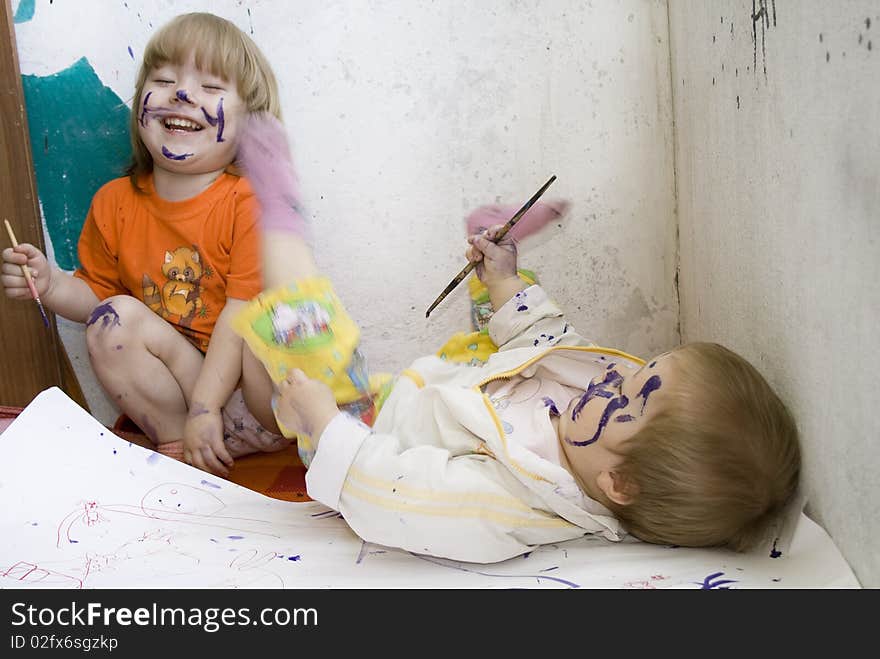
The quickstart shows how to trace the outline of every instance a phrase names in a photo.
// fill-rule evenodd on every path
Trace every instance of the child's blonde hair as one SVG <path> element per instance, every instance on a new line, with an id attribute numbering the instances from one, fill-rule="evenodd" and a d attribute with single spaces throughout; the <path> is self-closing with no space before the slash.
<path id="1" fill-rule="evenodd" d="M 139 176 L 153 170 L 153 159 L 139 136 L 138 125 L 141 109 L 138 105 L 149 73 L 153 68 L 167 63 L 181 64 L 193 53 L 196 66 L 216 76 L 236 83 L 238 92 L 249 112 L 269 112 L 281 120 L 281 113 L 277 82 L 269 63 L 252 39 L 231 22 L 212 14 L 195 12 L 179 15 L 163 26 L 147 43 L 137 79 L 130 121 L 130 131 L 133 153 L 132 161 L 126 172 L 137 190 Z"/>
<path id="2" fill-rule="evenodd" d="M 797 488 L 800 468 L 800 454 L 797 429 L 791 414 L 758 371 L 739 355 L 715 343 L 692 343 L 676 350 L 668 357 L 674 360 L 675 378 L 668 402 L 650 418 L 646 425 L 622 446 L 623 462 L 616 470 L 634 498 L 629 505 L 608 504 L 610 508 L 632 535 L 649 542 L 685 546 L 724 546 L 737 551 L 747 550 L 766 537 L 775 516 L 780 515 Z"/>

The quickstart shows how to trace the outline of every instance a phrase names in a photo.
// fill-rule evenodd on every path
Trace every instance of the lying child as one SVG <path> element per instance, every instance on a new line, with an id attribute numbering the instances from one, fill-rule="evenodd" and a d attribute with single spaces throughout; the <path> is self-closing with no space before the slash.
<path id="1" fill-rule="evenodd" d="M 644 361 L 616 350 L 597 347 L 578 334 L 540 286 L 527 284 L 518 276 L 515 244 L 507 239 L 493 243 L 497 225 L 469 238 L 468 258 L 477 262 L 477 275 L 487 288 L 494 311 L 487 328 L 498 350 L 480 367 L 449 362 L 436 356 L 422 357 L 398 376 L 372 427 L 338 409 L 337 401 L 353 349 L 351 340 L 337 352 L 339 367 L 317 359 L 297 339 L 273 343 L 238 325 L 253 352 L 263 361 L 279 389 L 275 412 L 280 429 L 308 438 L 315 453 L 306 476 L 308 495 L 339 512 L 364 541 L 457 560 L 492 563 L 530 551 L 537 545 L 562 541 L 593 533 L 617 541 L 625 531 L 647 542 L 687 546 L 724 546 L 743 551 L 760 540 L 793 495 L 798 481 L 800 458 L 796 426 L 787 409 L 760 374 L 740 356 L 716 344 L 695 342 Z M 313 299 L 343 326 L 350 322 L 337 298 L 321 294 Z M 293 274 L 284 294 L 301 300 L 314 284 Z M 279 273 L 287 261 L 276 251 L 263 253 L 270 269 Z M 267 309 L 258 299 L 241 318 L 256 318 Z M 274 159 L 263 150 L 260 168 Z"/>

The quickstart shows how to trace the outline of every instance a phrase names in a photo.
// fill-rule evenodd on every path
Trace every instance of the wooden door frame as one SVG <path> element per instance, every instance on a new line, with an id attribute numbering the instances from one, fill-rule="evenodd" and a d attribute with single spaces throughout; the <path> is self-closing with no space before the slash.
<path id="1" fill-rule="evenodd" d="M 10 0 L 1 0 L 0 5 L 0 27 L 7 38 L 0 39 L 0 225 L 5 217 L 13 227 L 18 241 L 30 243 L 45 251 L 45 246 L 29 134 L 24 95 L 15 36 L 14 17 Z M 41 391 L 52 386 L 58 386 L 88 411 L 86 402 L 58 333 L 55 316 L 49 311 L 50 328 L 46 329 L 36 304 L 9 299 L 0 291 L 0 405 L 24 407 Z M 0 249 L 11 247 L 4 229 L 0 234 Z"/>

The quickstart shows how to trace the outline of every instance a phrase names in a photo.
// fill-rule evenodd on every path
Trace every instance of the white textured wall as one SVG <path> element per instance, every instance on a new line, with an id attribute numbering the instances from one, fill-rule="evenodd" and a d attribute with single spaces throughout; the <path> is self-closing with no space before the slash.
<path id="1" fill-rule="evenodd" d="M 104 83 L 128 101 L 137 64 L 127 53 L 129 45 L 137 58 L 153 30 L 176 13 L 207 9 L 230 19 L 252 35 L 270 59 L 282 85 L 284 111 L 316 233 L 316 256 L 362 328 L 367 357 L 375 370 L 399 370 L 420 354 L 433 351 L 453 332 L 469 329 L 467 294 L 464 284 L 425 320 L 425 309 L 464 264 L 463 218 L 472 207 L 488 202 L 523 203 L 553 173 L 559 178 L 545 196 L 570 198 L 574 205 L 566 222 L 523 246 L 520 265 L 534 269 L 581 330 L 602 343 L 647 356 L 677 344 L 677 302 L 674 289 L 675 235 L 666 3 L 658 0 L 623 0 L 612 3 L 575 0 L 443 1 L 206 1 L 38 2 L 33 19 L 15 26 L 23 73 L 49 75 L 86 55 Z M 88 375 L 80 331 L 65 327 L 65 338 L 95 415 L 107 422 L 115 415 Z"/>
<path id="2" fill-rule="evenodd" d="M 864 586 L 880 587 L 880 478 L 880 417 L 877 412 L 878 372 L 877 328 L 880 317 L 880 179 L 877 160 L 880 153 L 880 1 L 864 0 L 830 3 L 823 0 L 742 0 L 719 2 L 669 0 L 676 145 L 676 172 L 680 234 L 680 287 L 683 340 L 715 340 L 730 346 L 758 366 L 796 414 L 803 441 L 805 490 L 810 500 L 807 511 L 829 531 Z"/>

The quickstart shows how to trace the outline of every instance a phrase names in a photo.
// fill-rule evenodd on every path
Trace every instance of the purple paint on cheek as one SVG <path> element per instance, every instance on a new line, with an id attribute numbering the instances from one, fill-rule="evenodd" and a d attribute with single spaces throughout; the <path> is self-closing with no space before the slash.
<path id="1" fill-rule="evenodd" d="M 658 375 L 654 375 L 647 380 L 637 395 L 637 398 L 642 397 L 644 398 L 640 413 L 643 413 L 648 400 L 649 395 L 654 391 L 658 390 L 662 383 L 661 379 Z"/>
<path id="2" fill-rule="evenodd" d="M 616 422 L 620 422 L 620 423 L 633 421 L 634 417 L 628 414 L 624 414 L 619 416 L 618 416 L 613 420 Z"/>
<path id="3" fill-rule="evenodd" d="M 191 101 L 187 94 L 186 90 L 177 90 L 175 96 L 180 100 L 186 102 L 191 102 Z"/>
<path id="4" fill-rule="evenodd" d="M 591 382 L 586 390 L 572 411 L 571 420 L 575 421 L 587 403 L 594 398 L 598 397 L 605 398 L 611 398 L 615 395 L 606 388 L 609 386 L 616 386 L 622 382 L 622 377 L 617 371 L 611 370 L 606 372 L 604 379 L 598 383 Z"/>
<path id="5" fill-rule="evenodd" d="M 597 429 L 592 437 L 583 441 L 574 441 L 565 436 L 565 441 L 571 445 L 580 447 L 589 445 L 597 441 L 608 422 L 612 414 L 618 410 L 624 408 L 630 403 L 626 396 L 621 396 L 611 400 L 606 407 L 599 422 Z"/>
<path id="6" fill-rule="evenodd" d="M 211 116 L 205 108 L 201 106 L 201 109 L 206 120 L 210 126 L 215 127 L 218 123 L 217 117 Z"/>
<path id="7" fill-rule="evenodd" d="M 145 120 L 147 112 L 148 112 L 147 107 L 148 102 L 152 92 L 148 92 L 144 98 L 142 106 L 142 110 L 141 115 L 139 121 L 142 126 L 145 126 Z"/>
<path id="8" fill-rule="evenodd" d="M 89 318 L 86 323 L 87 326 L 91 326 L 100 320 L 102 321 L 102 328 L 106 328 L 116 326 L 121 326 L 120 320 L 118 315 L 113 308 L 111 302 L 101 304 L 94 308 Z"/>
<path id="9" fill-rule="evenodd" d="M 192 153 L 180 154 L 175 154 L 168 150 L 163 144 L 162 149 L 162 154 L 167 158 L 171 160 L 180 161 L 184 160 L 188 157 L 193 155 Z"/>
<path id="10" fill-rule="evenodd" d="M 225 119 L 223 107 L 223 98 L 221 98 L 218 104 L 217 110 L 218 130 L 216 142 L 223 142 L 224 140 L 222 136 L 225 126 Z"/>
<path id="11" fill-rule="evenodd" d="M 560 416 L 559 412 L 555 405 L 555 402 L 551 398 L 547 397 L 543 397 L 544 406 L 549 408 L 550 413 L 555 416 Z"/>

